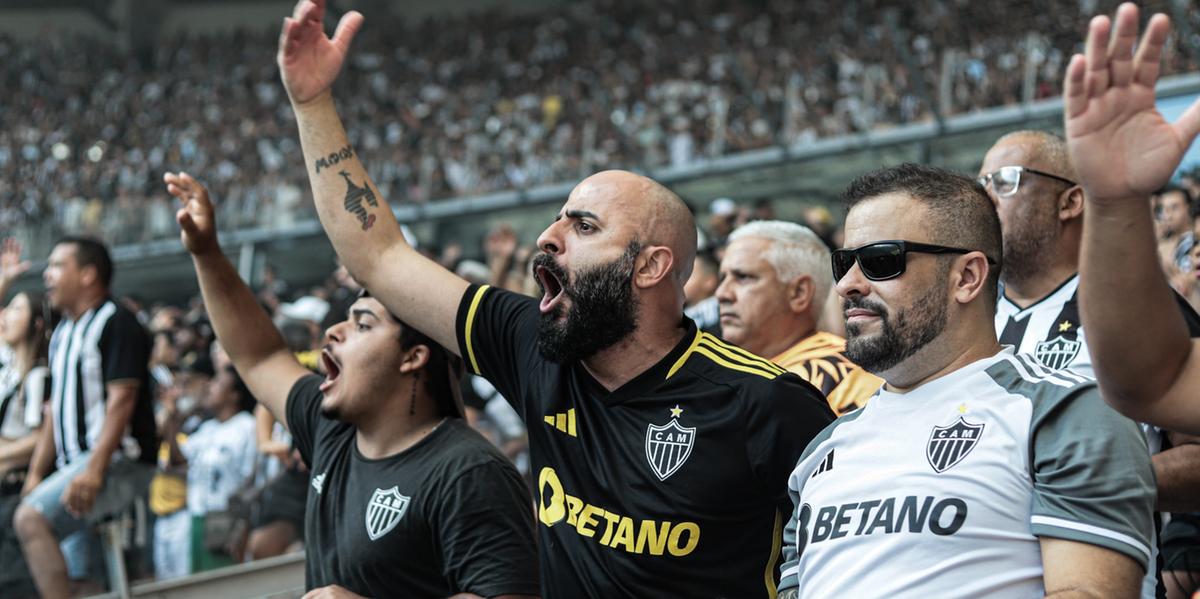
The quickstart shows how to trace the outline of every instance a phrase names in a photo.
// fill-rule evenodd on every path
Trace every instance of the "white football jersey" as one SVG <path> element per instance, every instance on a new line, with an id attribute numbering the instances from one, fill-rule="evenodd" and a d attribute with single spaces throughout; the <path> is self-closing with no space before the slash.
<path id="1" fill-rule="evenodd" d="M 1155 484 L 1146 444 L 1136 424 L 1114 412 L 1102 400 L 1093 380 L 1068 372 L 1054 372 L 1009 348 L 903 394 L 882 390 L 863 408 L 840 418 L 821 433 L 806 449 L 788 484 L 795 507 L 786 528 L 780 591 L 798 586 L 800 597 L 1042 597 L 1043 570 L 1038 536 L 1055 537 L 1102 546 L 1133 558 L 1145 567 L 1149 563 Z"/>
<path id="2" fill-rule="evenodd" d="M 257 457 L 256 424 L 253 415 L 243 411 L 223 423 L 213 419 L 204 422 L 179 448 L 188 462 L 187 491 L 187 506 L 190 513 L 197 515 L 226 509 L 230 497 L 244 486 L 253 474 Z"/>

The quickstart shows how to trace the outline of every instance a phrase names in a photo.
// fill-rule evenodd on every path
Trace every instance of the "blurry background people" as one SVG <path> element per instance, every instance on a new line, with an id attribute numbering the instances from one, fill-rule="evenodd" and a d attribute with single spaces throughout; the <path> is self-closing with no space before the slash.
<path id="1" fill-rule="evenodd" d="M 226 366 L 214 375 L 203 403 L 203 411 L 208 418 L 180 444 L 176 436 L 183 414 L 168 414 L 163 435 L 170 448 L 171 462 L 175 464 L 184 463 L 187 469 L 187 508 L 190 518 L 190 572 L 200 572 L 235 563 L 230 549 L 242 533 L 235 529 L 239 522 L 227 512 L 231 497 L 253 483 L 257 454 L 254 416 L 244 410 L 246 399 L 254 399 L 231 366 Z"/>
<path id="2" fill-rule="evenodd" d="M 49 427 L 44 425 L 24 487 L 25 497 L 13 520 L 40 594 L 56 599 L 70 594 L 69 566 L 58 543 L 70 535 L 87 529 L 91 523 L 128 507 L 137 496 L 144 493 L 154 472 L 156 436 L 149 377 L 150 339 L 135 316 L 109 296 L 114 267 L 106 246 L 92 238 L 66 237 L 53 247 L 43 278 L 49 303 L 64 314 L 49 343 L 52 384 Z M 85 554 L 72 558 L 75 576 L 84 574 L 90 557 Z"/>
<path id="3" fill-rule="evenodd" d="M 812 231 L 801 225 L 779 221 L 755 221 L 742 226 L 732 232 L 720 266 L 720 283 L 715 296 L 719 302 L 721 331 L 725 339 L 755 354 L 767 357 L 820 389 L 835 413 L 842 414 L 862 406 L 883 383 L 881 379 L 859 368 L 845 356 L 845 339 L 817 328 L 832 286 L 829 249 Z"/>

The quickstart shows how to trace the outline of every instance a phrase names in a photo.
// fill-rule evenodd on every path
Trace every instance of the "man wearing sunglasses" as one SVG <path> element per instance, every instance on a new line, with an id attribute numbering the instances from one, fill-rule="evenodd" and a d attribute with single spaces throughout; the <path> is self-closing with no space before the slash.
<path id="1" fill-rule="evenodd" d="M 846 190 L 845 249 L 832 253 L 833 276 L 846 313 L 847 356 L 888 383 L 861 409 L 842 417 L 809 444 L 789 482 L 795 509 L 786 528 L 781 588 L 802 597 L 911 596 L 962 597 L 1024 597 L 1076 592 L 1086 596 L 1127 597 L 1136 595 L 1149 562 L 1154 486 L 1150 462 L 1138 426 L 1105 406 L 1093 381 L 1068 371 L 1053 371 L 998 344 L 993 323 L 1000 270 L 1001 236 L 998 216 L 987 194 L 971 179 L 931 167 L 905 164 L 862 176 Z"/>
<path id="2" fill-rule="evenodd" d="M 1040 131 L 1020 131 L 1004 135 L 985 155 L 979 179 L 997 207 L 1003 235 L 1004 265 L 1001 278 L 1002 290 L 995 320 L 996 331 L 1002 344 L 1014 346 L 1017 352 L 1028 354 L 1050 369 L 1067 368 L 1090 377 L 1094 375 L 1078 310 L 1079 252 L 1083 231 L 1084 198 L 1082 188 L 1071 179 L 1075 177 L 1065 140 L 1053 134 Z M 1166 512 L 1196 510 L 1200 491 L 1200 438 L 1143 426 L 1154 465 L 1159 510 Z M 1200 318 L 1181 296 L 1175 298 L 1193 336 L 1200 335 Z M 1159 577 L 1156 569 L 1149 572 L 1143 582 L 1143 597 L 1155 597 Z M 1191 547 L 1172 547 L 1168 553 L 1174 555 L 1189 552 Z"/>

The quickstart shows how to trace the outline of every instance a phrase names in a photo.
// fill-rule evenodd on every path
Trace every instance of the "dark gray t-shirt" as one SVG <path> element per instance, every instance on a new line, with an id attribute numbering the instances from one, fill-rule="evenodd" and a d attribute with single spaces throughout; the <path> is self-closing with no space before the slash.
<path id="1" fill-rule="evenodd" d="M 459 419 L 449 418 L 414 446 L 398 454 L 378 460 L 367 459 L 357 451 L 354 427 L 320 415 L 320 376 L 308 376 L 296 382 L 287 401 L 287 420 L 296 444 L 311 474 L 305 521 L 307 551 L 306 584 L 309 589 L 336 584 L 367 597 L 444 597 L 465 592 L 487 597 L 505 594 L 539 594 L 538 568 L 530 494 L 515 468 L 488 442 Z"/>

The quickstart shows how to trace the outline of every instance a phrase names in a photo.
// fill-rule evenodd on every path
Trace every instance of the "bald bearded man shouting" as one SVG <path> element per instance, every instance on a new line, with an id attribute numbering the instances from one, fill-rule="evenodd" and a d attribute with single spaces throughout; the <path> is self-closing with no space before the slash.
<path id="1" fill-rule="evenodd" d="M 332 40 L 322 31 L 324 1 L 303 0 L 284 24 L 277 61 L 295 113 L 319 217 L 344 264 L 391 312 L 448 348 L 456 348 L 472 371 L 489 379 L 523 417 L 528 427 L 536 487 L 544 597 L 774 597 L 783 516 L 791 510 L 785 482 L 806 444 L 833 418 L 817 390 L 772 363 L 700 331 L 683 315 L 684 287 L 694 261 L 696 228 L 687 206 L 672 192 L 648 178 L 622 171 L 605 171 L 580 182 L 539 240 L 535 271 L 544 293 L 540 301 L 484 286 L 473 286 L 408 247 L 391 212 L 349 145 L 329 89 L 364 18 L 354 11 L 344 16 Z"/>

